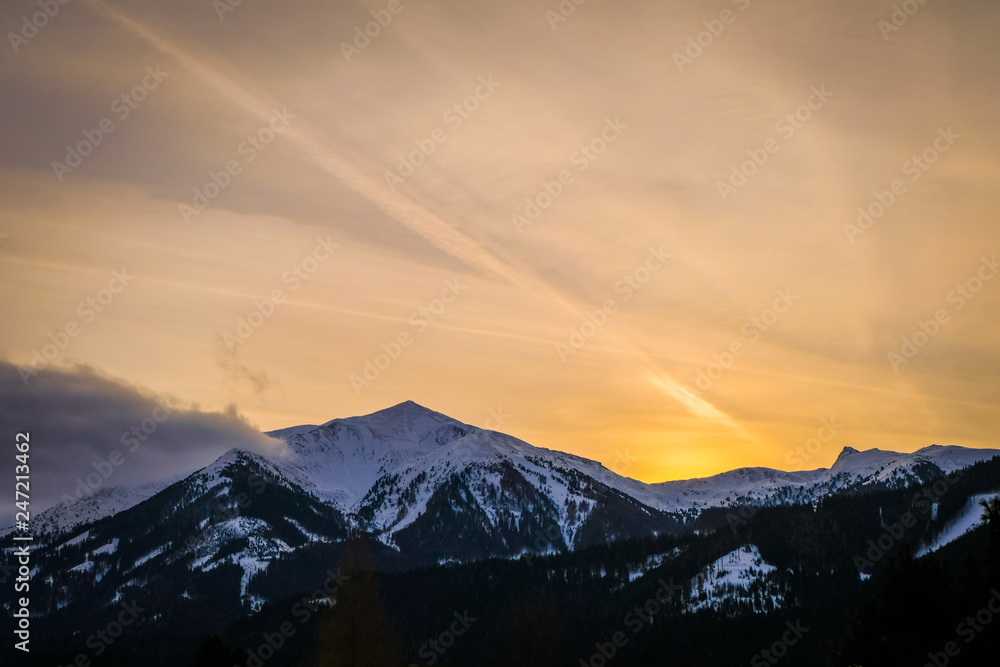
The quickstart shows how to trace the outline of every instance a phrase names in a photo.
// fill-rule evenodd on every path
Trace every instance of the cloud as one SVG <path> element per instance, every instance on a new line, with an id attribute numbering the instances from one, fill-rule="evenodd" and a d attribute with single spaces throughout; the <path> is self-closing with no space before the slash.
<path id="1" fill-rule="evenodd" d="M 256 395 L 262 395 L 273 386 L 274 381 L 264 370 L 257 370 L 245 364 L 240 360 L 239 347 L 229 348 L 219 339 L 216 344 L 216 363 L 221 370 L 225 372 L 229 387 L 234 391 L 246 385 Z"/>
<path id="2" fill-rule="evenodd" d="M 524 266 L 511 264 L 430 210 L 398 192 L 388 191 L 380 181 L 369 176 L 327 146 L 322 133 L 302 119 L 292 116 L 294 123 L 282 131 L 298 150 L 318 167 L 376 206 L 391 218 L 453 257 L 487 274 L 501 278 L 527 291 L 546 295 L 553 303 L 582 319 L 585 315 L 583 310 Z M 217 92 L 265 122 L 272 118 L 277 107 L 273 102 L 251 92 L 191 52 L 165 38 L 143 23 L 119 12 L 101 0 L 86 0 L 89 7 L 121 25 L 162 53 L 176 59 L 188 70 Z M 724 419 L 737 433 L 744 434 L 747 430 L 708 401 L 691 393 L 644 354 L 640 349 L 621 337 L 621 343 L 633 348 L 633 355 L 642 366 L 651 366 L 658 377 L 657 387 L 695 415 Z M 249 380 L 257 393 L 263 392 L 270 382 L 265 374 L 252 371 L 232 357 L 224 362 L 223 369 L 240 379 Z"/>
<path id="3" fill-rule="evenodd" d="M 1000 247 L 1000 232 L 990 214 L 1000 172 L 997 126 L 986 111 L 998 105 L 994 2 L 963 0 L 947 12 L 924 13 L 886 40 L 875 25 L 890 12 L 863 0 L 794 6 L 754 2 L 681 73 L 671 58 L 720 14 L 719 2 L 587 3 L 554 30 L 538 3 L 414 3 L 349 63 L 339 47 L 372 17 L 364 3 L 245 3 L 222 23 L 206 2 L 107 2 L 111 15 L 71 2 L 16 58 L 0 59 L 1 198 L 0 297 L 10 312 L 0 326 L 0 356 L 23 364 L 118 267 L 136 271 L 137 281 L 61 354 L 140 384 L 223 405 L 231 401 L 267 429 L 369 412 L 411 397 L 474 424 L 497 406 L 516 416 L 504 427 L 518 438 L 612 463 L 623 441 L 644 454 L 631 473 L 647 481 L 712 474 L 743 465 L 784 466 L 786 453 L 813 435 L 820 417 L 834 415 L 852 428 L 848 445 L 910 451 L 944 439 L 970 446 L 994 446 L 998 412 L 985 398 L 997 394 L 995 327 L 1000 281 L 991 281 L 910 363 L 894 372 L 886 356 L 947 302 L 947 294 Z M 553 347 L 608 297 L 654 243 L 676 255 L 570 363 L 562 364 Z M 470 282 L 469 297 L 447 311 L 373 386 L 356 394 L 348 378 L 408 326 L 407 315 L 424 306 L 456 275 Z M 789 286 L 804 297 L 706 392 L 694 391 L 700 373 L 745 336 L 739 329 Z M 289 303 L 235 356 L 218 357 L 212 342 L 275 287 L 286 290 Z M 293 295 L 281 276 L 302 259 L 318 234 L 332 234 L 344 248 Z M 106 116 L 117 129 L 61 184 L 50 168 Z M 283 106 L 299 117 L 250 165 L 236 148 Z M 234 159 L 243 170 L 189 226 L 177 209 Z M 716 187 L 772 136 L 781 149 L 724 203 Z M 844 231 L 898 177 L 908 189 L 863 235 L 849 240 Z M 144 79 L 146 66 L 160 66 L 171 76 L 123 120 L 110 105 Z M 540 195 L 562 169 L 575 180 L 520 234 L 510 217 Z M 963 137 L 914 182 L 901 165 L 929 147 L 942 126 Z M 394 192 L 384 178 L 438 127 L 448 136 Z M 620 118 L 628 130 L 584 170 L 570 157 L 599 134 L 605 118 Z M 787 140 L 775 126 L 806 101 L 814 84 L 835 95 Z M 458 126 L 443 117 L 489 74 L 503 86 Z M 4 4 L 17 18 L 38 10 L 34 0 Z"/>
<path id="4" fill-rule="evenodd" d="M 25 386 L 15 365 L 0 360 L 0 424 L 5 425 L 2 437 L 13 444 L 16 433 L 30 433 L 31 512 L 33 516 L 66 498 L 116 486 L 135 487 L 178 479 L 208 464 L 229 449 L 238 448 L 272 456 L 282 455 L 284 443 L 264 435 L 231 407 L 225 412 L 209 412 L 116 380 L 86 366 L 42 370 Z M 0 526 L 12 524 L 12 512 L 5 508 L 0 516 Z"/>

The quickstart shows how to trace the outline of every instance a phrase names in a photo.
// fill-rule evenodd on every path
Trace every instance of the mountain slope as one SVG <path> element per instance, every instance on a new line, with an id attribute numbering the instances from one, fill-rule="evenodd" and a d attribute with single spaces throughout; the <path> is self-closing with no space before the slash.
<path id="1" fill-rule="evenodd" d="M 167 487 L 141 490 L 109 489 L 72 504 L 55 506 L 35 520 L 37 576 L 44 581 L 39 613 L 68 609 L 102 608 L 135 595 L 159 595 L 181 609 L 218 596 L 223 614 L 236 615 L 255 609 L 282 590 L 273 566 L 285 573 L 299 565 L 329 562 L 350 532 L 367 533 L 384 557 L 412 566 L 564 552 L 626 539 L 681 533 L 704 509 L 742 505 L 813 504 L 826 497 L 867 490 L 894 490 L 925 482 L 997 455 L 999 451 L 930 446 L 912 454 L 845 448 L 831 468 L 796 472 L 747 467 L 706 478 L 649 484 L 619 476 L 596 461 L 531 445 L 512 436 L 468 425 L 408 401 L 373 414 L 271 432 L 287 442 L 287 452 L 273 458 L 231 449 L 212 464 Z"/>
<path id="2" fill-rule="evenodd" d="M 811 503 L 831 494 L 863 488 L 900 488 L 925 481 L 1000 455 L 1000 450 L 976 450 L 957 447 L 932 445 L 911 454 L 871 449 L 862 452 L 846 446 L 831 468 L 797 472 L 788 472 L 766 468 L 741 468 L 710 477 L 667 482 L 651 485 L 657 495 L 655 506 L 666 511 L 678 511 L 743 504 L 752 505 L 772 505 L 784 503 Z"/>
<path id="3" fill-rule="evenodd" d="M 642 501 L 655 502 L 648 485 L 615 475 L 596 462 L 560 452 L 538 448 L 508 435 L 469 426 L 409 401 L 368 416 L 334 420 L 314 429 L 301 429 L 286 436 L 291 456 L 275 464 L 316 496 L 349 512 L 357 525 L 395 547 L 397 533 L 411 550 L 427 547 L 439 558 L 518 554 L 533 549 L 537 534 L 548 535 L 545 550 L 579 546 L 589 541 L 638 535 L 677 528 L 678 520 Z M 451 539 L 442 541 L 444 526 L 455 531 Z M 453 544 L 454 553 L 445 553 L 440 546 L 446 542 Z M 467 537 L 460 546 L 453 539 L 462 533 Z"/>
<path id="4" fill-rule="evenodd" d="M 189 586 L 209 591 L 219 585 L 219 579 L 229 579 L 229 606 L 236 610 L 249 603 L 247 588 L 251 578 L 279 556 L 309 543 L 343 540 L 347 535 L 347 522 L 339 511 L 311 497 L 270 462 L 257 455 L 233 449 L 208 466 L 134 506 L 87 525 L 40 536 L 32 559 L 52 594 L 38 598 L 38 611 L 45 614 L 74 604 L 82 608 L 101 608 L 132 596 L 154 592 L 169 598 L 190 598 Z"/>

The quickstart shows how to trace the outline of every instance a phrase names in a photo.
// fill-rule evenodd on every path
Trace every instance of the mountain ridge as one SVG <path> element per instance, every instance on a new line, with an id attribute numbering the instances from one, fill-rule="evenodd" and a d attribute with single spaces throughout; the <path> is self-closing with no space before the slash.
<path id="1" fill-rule="evenodd" d="M 364 415 L 332 419 L 320 425 L 298 425 L 264 433 L 287 442 L 288 455 L 270 458 L 233 447 L 204 469 L 213 467 L 237 450 L 262 459 L 321 500 L 348 514 L 357 510 L 379 480 L 426 460 L 445 466 L 451 457 L 463 464 L 516 454 L 548 457 L 550 464 L 578 471 L 659 511 L 684 513 L 741 502 L 761 505 L 815 500 L 817 496 L 857 484 L 885 483 L 891 486 L 919 479 L 911 470 L 921 464 L 931 464 L 945 474 L 999 454 L 1000 450 L 932 444 L 909 454 L 874 448 L 862 451 L 846 445 L 830 468 L 790 471 L 760 466 L 741 467 L 709 476 L 649 483 L 619 475 L 598 461 L 562 451 L 538 447 L 503 433 L 470 425 L 409 400 Z M 46 532 L 61 531 L 129 509 L 170 484 L 148 484 L 143 488 L 113 487 L 70 503 L 60 503 L 43 511 L 34 520 Z M 352 446 L 350 453 L 337 446 L 343 440 Z M 0 535 L 11 533 L 11 527 L 0 531 Z"/>
<path id="2" fill-rule="evenodd" d="M 287 450 L 271 456 L 234 447 L 206 466 L 170 484 L 145 490 L 109 489 L 71 504 L 56 506 L 36 517 L 35 565 L 51 611 L 75 604 L 109 605 L 141 590 L 165 596 L 180 605 L 221 592 L 232 615 L 257 611 L 275 595 L 281 576 L 337 557 L 349 535 L 363 535 L 387 566 L 401 569 L 581 551 L 614 542 L 679 537 L 718 527 L 720 514 L 705 511 L 748 506 L 812 505 L 836 495 L 875 490 L 898 491 L 998 455 L 1000 451 L 931 445 L 913 454 L 845 448 L 832 467 L 790 472 L 763 467 L 740 468 L 708 477 L 649 484 L 620 475 L 594 460 L 533 445 L 504 433 L 472 426 L 408 401 L 371 414 L 274 431 L 287 443 Z"/>

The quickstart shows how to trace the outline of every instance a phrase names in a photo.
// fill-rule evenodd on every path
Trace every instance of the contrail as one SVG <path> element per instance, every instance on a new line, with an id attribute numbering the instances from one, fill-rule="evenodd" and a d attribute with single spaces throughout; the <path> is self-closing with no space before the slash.
<path id="1" fill-rule="evenodd" d="M 333 151 L 325 147 L 323 135 L 304 121 L 296 120 L 296 124 L 283 130 L 282 136 L 288 139 L 315 165 L 376 206 L 389 216 L 449 255 L 476 269 L 507 281 L 527 291 L 545 294 L 582 321 L 586 316 L 578 306 L 524 269 L 519 269 L 498 257 L 472 238 L 455 228 L 436 214 L 417 204 L 401 193 L 388 191 L 382 183 L 369 177 Z M 208 86 L 265 123 L 273 116 L 276 104 L 266 101 L 141 23 L 111 7 L 102 0 L 85 0 L 85 4 L 97 13 L 122 26 L 162 53 L 175 59 Z M 606 331 L 630 351 L 636 361 L 649 371 L 652 384 L 679 403 L 695 416 L 720 421 L 745 439 L 757 441 L 744 427 L 704 399 L 698 396 L 669 376 L 643 352 L 634 345 Z"/>
<path id="2" fill-rule="evenodd" d="M 525 276 L 497 258 L 474 240 L 456 229 L 435 214 L 415 204 L 402 194 L 387 191 L 381 183 L 367 176 L 344 159 L 324 147 L 322 134 L 309 127 L 307 123 L 298 121 L 281 132 L 289 140 L 317 166 L 370 202 L 391 217 L 448 254 L 484 272 L 507 280 L 524 288 L 536 287 L 525 280 Z M 205 64 L 168 40 L 158 35 L 146 26 L 114 9 L 101 0 L 87 0 L 86 4 L 102 15 L 118 23 L 163 53 L 178 60 L 184 67 L 210 87 L 237 104 L 265 123 L 272 118 L 276 105 L 260 98 L 215 69 Z"/>

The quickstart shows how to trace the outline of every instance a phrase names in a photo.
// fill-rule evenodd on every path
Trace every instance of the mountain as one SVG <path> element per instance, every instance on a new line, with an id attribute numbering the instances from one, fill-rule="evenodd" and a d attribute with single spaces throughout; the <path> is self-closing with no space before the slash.
<path id="1" fill-rule="evenodd" d="M 680 512 L 735 505 L 774 505 L 788 503 L 798 504 L 813 503 L 829 495 L 853 490 L 878 488 L 897 489 L 927 481 L 1000 455 L 1000 450 L 931 445 L 910 454 L 873 449 L 862 451 L 849 447 L 844 448 L 831 468 L 797 472 L 788 472 L 761 467 L 741 468 L 710 477 L 666 482 L 651 485 L 659 500 L 652 505 L 662 510 Z"/>
<path id="2" fill-rule="evenodd" d="M 319 427 L 284 434 L 291 455 L 278 463 L 282 470 L 320 498 L 351 515 L 357 527 L 374 534 L 390 546 L 429 549 L 442 559 L 516 555 L 533 548 L 542 552 L 678 528 L 678 520 L 655 507 L 647 485 L 614 474 L 596 462 L 568 454 L 534 447 L 511 436 L 470 426 L 409 401 L 364 417 L 334 420 Z M 539 536 L 545 537 L 542 549 L 531 545 Z"/>
<path id="3" fill-rule="evenodd" d="M 685 534 L 704 510 L 740 506 L 808 505 L 836 495 L 907 488 L 998 455 L 1000 451 L 931 446 L 910 454 L 845 448 L 830 469 L 794 472 L 748 467 L 705 478 L 649 484 L 617 475 L 598 462 L 531 445 L 509 435 L 468 425 L 408 401 L 372 414 L 270 432 L 287 443 L 287 452 L 272 458 L 234 448 L 210 465 L 164 488 L 108 489 L 71 504 L 59 504 L 36 517 L 35 577 L 44 592 L 36 596 L 38 613 L 102 608 L 137 595 L 157 595 L 178 619 L 204 612 L 204 601 L 212 600 L 218 615 L 237 617 L 285 594 L 291 582 L 306 588 L 325 563 L 336 562 L 348 534 L 366 535 L 378 566 L 391 569 L 575 551 L 619 541 Z"/>
<path id="4" fill-rule="evenodd" d="M 38 515 L 32 522 L 31 529 L 34 535 L 56 535 L 70 531 L 78 526 L 92 523 L 106 517 L 120 513 L 154 496 L 169 485 L 166 483 L 153 483 L 133 488 L 119 487 L 103 488 L 72 502 L 62 502 Z M 6 535 L 11 529 L 0 531 L 0 535 Z"/>

